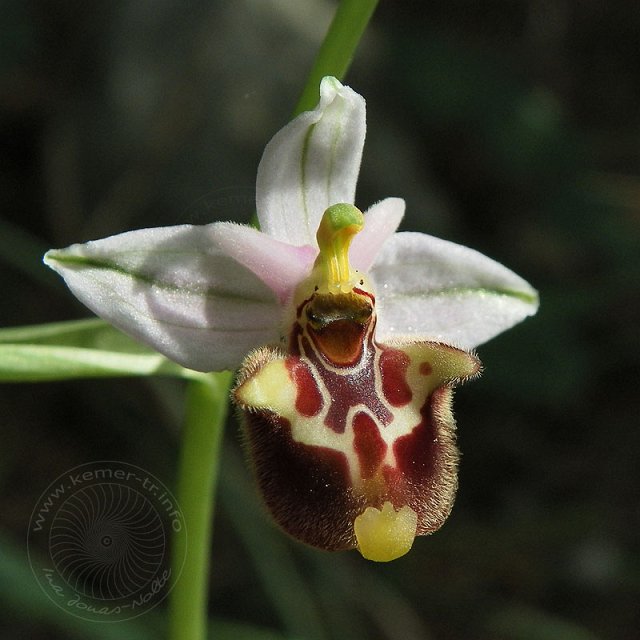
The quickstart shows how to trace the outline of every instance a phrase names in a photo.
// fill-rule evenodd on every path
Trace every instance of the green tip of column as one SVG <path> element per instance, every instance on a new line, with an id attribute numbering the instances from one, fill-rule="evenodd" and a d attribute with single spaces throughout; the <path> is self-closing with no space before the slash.
<path id="1" fill-rule="evenodd" d="M 332 234 L 337 233 L 351 226 L 357 227 L 356 232 L 360 230 L 364 223 L 364 217 L 361 211 L 353 205 L 345 203 L 339 203 L 328 208 L 323 215 L 319 231 L 325 228 L 327 232 Z"/>

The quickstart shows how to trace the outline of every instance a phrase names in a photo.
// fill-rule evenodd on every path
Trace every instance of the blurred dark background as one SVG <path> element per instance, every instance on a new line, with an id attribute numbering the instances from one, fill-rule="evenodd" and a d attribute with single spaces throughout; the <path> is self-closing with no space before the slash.
<path id="1" fill-rule="evenodd" d="M 436 536 L 418 539 L 409 555 L 389 565 L 373 565 L 354 554 L 325 555 L 286 540 L 264 517 L 239 452 L 236 423 L 230 420 L 215 527 L 210 612 L 222 637 L 240 637 L 240 626 L 257 637 L 321 639 L 631 640 L 640 636 L 640 496 L 638 406 L 640 335 L 640 152 L 640 11 L 633 0 L 504 0 L 435 2 L 382 0 L 346 81 L 368 101 L 368 134 L 357 200 L 362 209 L 385 196 L 404 196 L 409 207 L 403 226 L 472 246 L 514 269 L 541 291 L 540 314 L 478 350 L 486 368 L 482 379 L 458 391 L 456 401 L 462 459 L 458 500 L 450 520 Z M 246 223 L 252 214 L 255 173 L 265 143 L 288 119 L 336 4 L 326 1 L 107 0 L 46 2 L 3 0 L 0 27 L 0 327 L 88 317 L 88 313 L 41 263 L 43 250 L 142 227 L 232 219 Z M 0 385 L 0 573 L 0 636 L 8 638 L 143 638 L 160 611 L 117 628 L 68 620 L 40 597 L 26 560 L 26 527 L 38 496 L 55 477 L 74 466 L 96 459 L 127 460 L 173 485 L 182 408 L 182 384 L 154 379 Z"/>

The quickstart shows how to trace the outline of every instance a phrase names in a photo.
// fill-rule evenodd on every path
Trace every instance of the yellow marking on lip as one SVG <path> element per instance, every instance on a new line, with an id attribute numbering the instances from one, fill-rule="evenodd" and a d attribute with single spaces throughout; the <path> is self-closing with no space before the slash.
<path id="1" fill-rule="evenodd" d="M 235 396 L 238 402 L 247 409 L 268 410 L 283 415 L 289 415 L 295 406 L 296 396 L 296 388 L 292 381 L 283 359 L 274 359 L 262 366 L 259 370 L 236 389 Z"/>

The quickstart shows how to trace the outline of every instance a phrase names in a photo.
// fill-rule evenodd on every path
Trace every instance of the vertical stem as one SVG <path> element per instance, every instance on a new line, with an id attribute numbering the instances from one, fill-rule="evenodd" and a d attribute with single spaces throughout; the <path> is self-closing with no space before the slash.
<path id="1" fill-rule="evenodd" d="M 328 31 L 324 39 L 295 110 L 294 115 L 313 109 L 319 101 L 319 87 L 321 79 L 325 76 L 331 75 L 342 81 L 350 65 L 356 49 L 377 5 L 379 0 L 342 0 L 337 9 Z"/>
<path id="2" fill-rule="evenodd" d="M 185 520 L 185 530 L 178 532 L 173 541 L 172 572 L 175 581 L 170 597 L 170 616 L 169 639 L 174 640 L 204 640 L 206 636 L 208 583 L 212 526 L 222 438 L 228 403 L 228 391 L 231 380 L 230 372 L 205 375 L 188 383 L 186 398 L 186 413 L 178 471 L 177 499 Z"/>

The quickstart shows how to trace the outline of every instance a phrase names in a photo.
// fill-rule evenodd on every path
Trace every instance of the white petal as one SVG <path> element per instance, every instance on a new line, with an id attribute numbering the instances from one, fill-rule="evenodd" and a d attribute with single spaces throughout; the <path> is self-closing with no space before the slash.
<path id="1" fill-rule="evenodd" d="M 538 307 L 538 293 L 524 280 L 507 268 L 474 250 L 420 233 L 397 233 L 385 243 L 371 271 L 376 287 L 380 307 L 378 331 L 382 340 L 395 336 L 409 336 L 446 342 L 468 349 L 481 344 L 536 312 Z"/>
<path id="2" fill-rule="evenodd" d="M 198 227 L 185 225 L 135 231 L 84 244 L 76 244 L 66 249 L 48 251 L 44 261 L 62 276 L 74 294 L 95 313 L 130 335 L 146 343 L 183 366 L 202 371 L 235 369 L 250 349 L 277 340 L 280 309 L 272 292 L 249 271 L 229 257 L 216 245 L 212 235 L 213 225 Z"/>
<path id="3" fill-rule="evenodd" d="M 293 245 L 317 245 L 315 237 L 321 216 L 330 205 L 343 202 L 353 204 L 365 135 L 365 102 L 362 97 L 333 78 L 327 77 L 320 83 L 320 104 L 312 111 L 303 113 L 278 132 L 267 145 L 258 169 L 256 192 L 257 211 L 261 229 L 273 237 Z"/>
<path id="4" fill-rule="evenodd" d="M 249 269 L 275 293 L 281 303 L 285 303 L 299 282 L 309 274 L 318 251 L 316 248 L 309 246 L 297 247 L 280 241 L 251 227 L 230 223 L 217 223 L 212 226 L 212 236 L 217 244 L 224 252 Z"/>
<path id="5" fill-rule="evenodd" d="M 404 215 L 405 207 L 405 201 L 399 198 L 388 198 L 377 203 L 368 209 L 364 215 L 365 222 L 363 230 L 353 238 L 350 250 L 350 258 L 354 267 L 364 272 L 368 272 L 384 242 L 395 233 Z"/>

